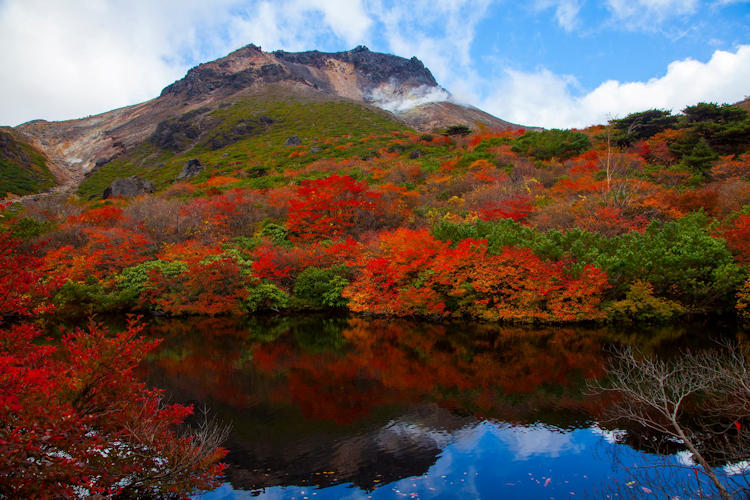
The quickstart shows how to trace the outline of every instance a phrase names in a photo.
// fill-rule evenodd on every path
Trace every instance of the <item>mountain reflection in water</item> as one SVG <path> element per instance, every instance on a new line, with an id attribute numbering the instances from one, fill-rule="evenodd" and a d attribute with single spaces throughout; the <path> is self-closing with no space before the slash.
<path id="1" fill-rule="evenodd" d="M 531 329 L 457 323 L 443 325 L 398 320 L 318 317 L 248 319 L 244 321 L 217 319 L 164 320 L 152 323 L 149 334 L 166 339 L 146 368 L 149 382 L 165 389 L 172 400 L 206 406 L 219 421 L 231 424 L 226 485 L 205 497 L 220 498 L 262 494 L 275 498 L 338 498 L 343 496 L 410 497 L 556 498 L 596 491 L 603 483 L 626 480 L 609 455 L 617 447 L 630 461 L 646 461 L 647 454 L 621 444 L 628 433 L 594 423 L 608 403 L 600 396 L 584 395 L 585 379 L 601 377 L 604 371 L 603 345 L 618 335 L 614 332 L 570 327 Z M 650 348 L 672 344 L 683 332 L 665 329 L 649 333 Z"/>

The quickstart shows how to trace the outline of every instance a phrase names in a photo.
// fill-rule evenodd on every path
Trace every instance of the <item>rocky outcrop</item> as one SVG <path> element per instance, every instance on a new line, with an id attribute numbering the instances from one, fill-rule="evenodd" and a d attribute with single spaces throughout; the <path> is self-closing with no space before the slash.
<path id="1" fill-rule="evenodd" d="M 424 87 L 438 87 L 437 81 L 420 60 L 415 57 L 408 59 L 389 54 L 373 52 L 363 45 L 349 51 L 330 53 L 311 51 L 293 53 L 282 51 L 263 53 L 259 47 L 251 44 L 238 50 L 219 60 L 197 66 L 188 71 L 185 77 L 163 89 L 161 96 L 178 95 L 188 99 L 217 92 L 232 93 L 259 83 L 276 83 L 282 81 L 290 81 L 328 92 L 339 93 L 343 80 L 352 80 L 360 97 L 383 85 L 415 88 Z"/>
<path id="2" fill-rule="evenodd" d="M 297 146 L 302 145 L 302 141 L 300 139 L 297 135 L 293 135 L 286 139 L 285 144 L 287 146 Z"/>
<path id="3" fill-rule="evenodd" d="M 136 176 L 132 176 L 127 178 L 116 178 L 104 191 L 102 195 L 102 199 L 106 199 L 116 197 L 132 197 L 154 192 L 154 185 L 149 181 Z"/>
<path id="4" fill-rule="evenodd" d="M 362 80 L 369 83 L 373 86 L 394 81 L 400 83 L 418 87 L 424 85 L 434 87 L 439 86 L 431 73 L 418 58 L 414 57 L 408 59 L 389 54 L 379 53 L 370 51 L 366 46 L 359 46 L 349 51 L 333 53 L 312 51 L 293 53 L 281 51 L 276 51 L 272 54 L 283 62 L 319 68 L 325 68 L 331 59 L 350 64 Z"/>
<path id="5" fill-rule="evenodd" d="M 177 180 L 185 180 L 193 177 L 197 175 L 203 171 L 204 167 L 199 159 L 194 158 L 187 161 L 180 173 L 177 177 Z"/>

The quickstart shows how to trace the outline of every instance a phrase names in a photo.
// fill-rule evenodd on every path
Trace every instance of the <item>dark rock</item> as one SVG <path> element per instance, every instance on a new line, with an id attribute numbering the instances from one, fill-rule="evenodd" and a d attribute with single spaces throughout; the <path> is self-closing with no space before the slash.
<path id="1" fill-rule="evenodd" d="M 274 51 L 273 53 L 276 58 L 286 63 L 294 63 L 321 69 L 329 58 L 352 64 L 359 75 L 373 85 L 377 85 L 394 80 L 401 83 L 407 82 L 414 85 L 437 86 L 437 83 L 430 71 L 415 57 L 407 59 L 398 56 L 370 51 L 366 46 L 361 45 L 349 51 L 333 53 L 324 53 L 317 51 L 290 53 L 282 51 Z"/>
<path id="2" fill-rule="evenodd" d="M 251 136 L 259 135 L 267 130 L 274 120 L 266 116 L 260 116 L 257 120 L 245 119 L 238 120 L 230 129 L 225 129 L 211 135 L 203 141 L 211 150 L 217 150 Z"/>
<path id="3" fill-rule="evenodd" d="M 302 141 L 300 139 L 297 135 L 294 135 L 286 139 L 285 144 L 287 146 L 297 146 L 302 145 Z"/>
<path id="4" fill-rule="evenodd" d="M 410 158 L 408 159 L 417 159 L 421 157 L 422 157 L 423 153 L 420 149 L 416 149 L 412 151 L 411 151 L 408 157 Z"/>
<path id="5" fill-rule="evenodd" d="M 198 119 L 201 115 L 207 112 L 208 108 L 201 108 L 186 113 L 176 119 L 164 120 L 157 125 L 156 129 L 150 138 L 152 143 L 161 148 L 176 152 L 182 151 L 188 148 L 201 134 L 201 129 Z"/>
<path id="6" fill-rule="evenodd" d="M 117 178 L 103 191 L 102 198 L 105 199 L 115 197 L 131 197 L 154 192 L 154 185 L 149 181 L 136 176 L 132 176 L 127 178 Z"/>
<path id="7" fill-rule="evenodd" d="M 204 166 L 201 163 L 199 159 L 194 158 L 187 161 L 183 168 L 181 172 L 177 177 L 178 180 L 182 180 L 187 179 L 193 177 L 197 175 L 204 170 Z"/>

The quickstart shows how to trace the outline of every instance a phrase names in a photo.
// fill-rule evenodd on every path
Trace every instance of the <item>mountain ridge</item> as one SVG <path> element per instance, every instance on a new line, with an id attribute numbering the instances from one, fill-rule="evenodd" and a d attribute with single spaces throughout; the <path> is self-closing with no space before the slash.
<path id="1" fill-rule="evenodd" d="M 47 157 L 58 182 L 71 190 L 81 184 L 87 176 L 113 159 L 130 153 L 151 138 L 161 124 L 200 109 L 217 110 L 245 99 L 268 99 L 271 94 L 275 100 L 299 99 L 317 101 L 348 101 L 365 108 L 383 110 L 395 121 L 425 133 L 452 125 L 464 125 L 474 129 L 516 129 L 522 127 L 502 120 L 478 109 L 453 102 L 450 93 L 439 85 L 428 68 L 417 57 L 407 58 L 372 51 L 363 45 L 341 52 L 322 52 L 318 51 L 292 52 L 281 51 L 265 52 L 258 46 L 250 44 L 216 60 L 200 64 L 188 70 L 184 77 L 166 86 L 157 98 L 83 118 L 56 122 L 33 120 L 17 126 L 15 130 Z"/>

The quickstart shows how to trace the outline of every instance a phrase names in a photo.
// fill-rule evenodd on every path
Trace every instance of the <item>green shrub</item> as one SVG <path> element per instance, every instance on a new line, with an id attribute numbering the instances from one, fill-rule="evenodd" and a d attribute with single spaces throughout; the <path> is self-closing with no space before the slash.
<path id="1" fill-rule="evenodd" d="M 458 135 L 463 136 L 469 135 L 471 133 L 471 129 L 465 125 L 453 125 L 448 127 L 447 127 L 443 133 L 443 135 L 450 136 Z"/>
<path id="2" fill-rule="evenodd" d="M 249 312 L 254 312 L 268 310 L 272 310 L 276 311 L 288 308 L 290 304 L 290 298 L 288 294 L 275 285 L 268 283 L 261 283 L 248 289 L 248 295 L 243 304 L 245 310 Z"/>
<path id="3" fill-rule="evenodd" d="M 170 278 L 175 278 L 187 271 L 187 265 L 178 261 L 151 260 L 122 270 L 120 274 L 115 277 L 118 292 L 123 300 L 135 302 L 146 287 L 151 272 L 157 270 L 163 275 Z"/>
<path id="4" fill-rule="evenodd" d="M 325 269 L 314 267 L 308 267 L 299 274 L 296 281 L 293 292 L 295 297 L 301 300 L 304 304 L 315 308 L 332 307 L 346 307 L 348 300 L 342 297 L 342 292 L 349 282 L 345 276 L 346 268 L 340 267 Z"/>
<path id="5" fill-rule="evenodd" d="M 676 221 L 665 223 L 654 222 L 642 233 L 632 232 L 613 239 L 614 246 L 609 251 L 600 253 L 592 263 L 607 271 L 611 282 L 621 287 L 640 280 L 645 280 L 652 284 L 656 295 L 670 298 L 697 309 L 719 305 L 728 305 L 732 296 L 744 279 L 745 272 L 734 260 L 724 240 L 712 237 L 708 230 L 706 217 L 700 213 L 694 213 Z"/>
<path id="6" fill-rule="evenodd" d="M 677 124 L 678 118 L 672 115 L 670 111 L 664 110 L 654 109 L 630 114 L 624 118 L 620 119 L 611 120 L 610 123 L 614 128 L 613 140 L 618 144 L 622 146 L 627 146 L 640 140 L 646 139 L 668 128 L 672 128 Z"/>
<path id="7" fill-rule="evenodd" d="M 585 134 L 568 130 L 551 129 L 539 132 L 528 132 L 516 140 L 511 149 L 515 152 L 530 156 L 538 160 L 547 161 L 553 158 L 557 158 L 560 160 L 565 160 L 582 153 L 591 147 L 590 139 Z"/>
<path id="8" fill-rule="evenodd" d="M 290 243 L 288 239 L 288 231 L 286 227 L 282 225 L 274 223 L 267 223 L 261 231 L 261 236 L 268 238 L 276 245 L 289 245 Z"/>
<path id="9" fill-rule="evenodd" d="M 53 299 L 57 314 L 70 317 L 79 317 L 88 316 L 95 313 L 109 313 L 128 309 L 134 304 L 130 297 L 112 290 L 106 290 L 100 281 L 95 276 L 90 276 L 84 284 L 70 281 L 65 282 L 56 292 Z"/>
<path id="10" fill-rule="evenodd" d="M 639 321 L 648 322 L 665 322 L 684 313 L 686 309 L 678 303 L 667 299 L 656 297 L 653 293 L 653 288 L 648 282 L 637 281 L 629 286 L 625 299 L 611 303 L 604 308 L 609 320 L 619 322 Z"/>
<path id="11" fill-rule="evenodd" d="M 33 218 L 23 217 L 14 221 L 10 226 L 10 230 L 14 237 L 24 240 L 28 240 L 32 238 L 52 231 L 57 228 L 57 224 L 51 221 L 39 221 Z"/>

